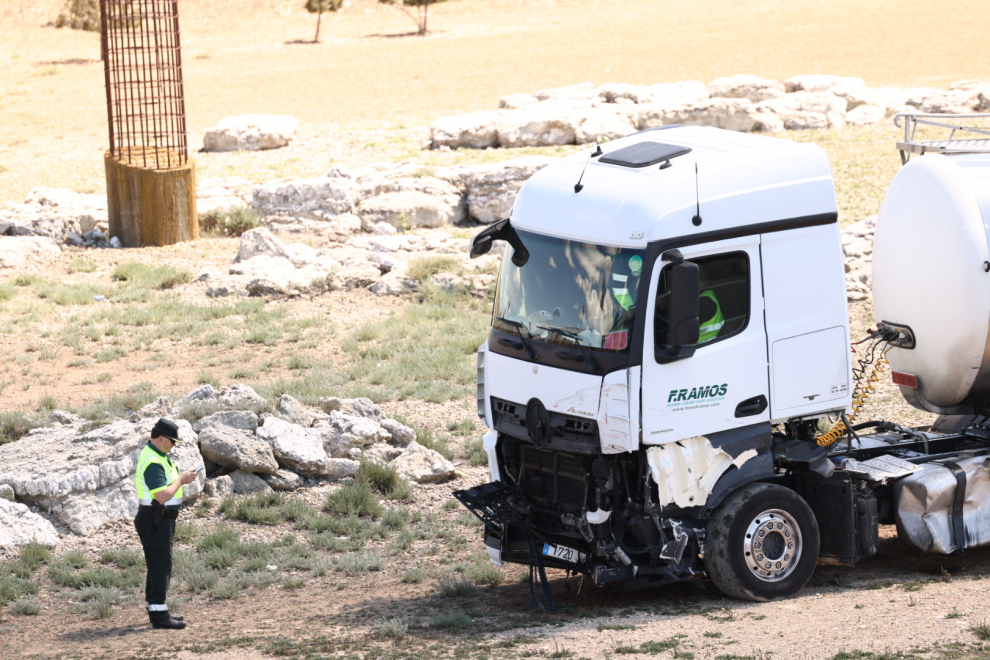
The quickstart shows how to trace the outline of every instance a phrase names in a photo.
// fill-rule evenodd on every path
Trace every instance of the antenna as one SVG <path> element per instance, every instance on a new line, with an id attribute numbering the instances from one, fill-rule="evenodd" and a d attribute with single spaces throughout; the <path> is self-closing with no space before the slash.
<path id="1" fill-rule="evenodd" d="M 584 187 L 581 182 L 585 173 L 589 163 L 592 158 L 603 155 L 600 145 L 597 145 L 595 151 L 589 155 L 578 181 L 574 187 L 574 192 L 579 193 Z"/>
<path id="2" fill-rule="evenodd" d="M 695 162 L 696 186 L 696 215 L 692 219 L 692 223 L 696 226 L 700 226 L 702 223 L 702 218 L 700 214 L 700 200 L 698 182 L 698 166 Z"/>

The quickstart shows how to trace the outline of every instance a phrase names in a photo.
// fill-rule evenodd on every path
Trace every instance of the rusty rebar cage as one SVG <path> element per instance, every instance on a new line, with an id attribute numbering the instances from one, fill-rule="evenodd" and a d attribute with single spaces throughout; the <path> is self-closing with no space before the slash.
<path id="1" fill-rule="evenodd" d="M 101 39 L 105 73 L 110 151 L 111 157 L 124 164 L 147 169 L 166 170 L 185 165 L 189 159 L 182 74 L 177 0 L 100 0 L 102 24 Z"/>

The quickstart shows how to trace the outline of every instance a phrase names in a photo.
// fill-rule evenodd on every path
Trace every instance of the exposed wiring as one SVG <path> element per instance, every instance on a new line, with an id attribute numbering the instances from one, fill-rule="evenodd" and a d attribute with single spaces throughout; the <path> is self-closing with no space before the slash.
<path id="1" fill-rule="evenodd" d="M 875 391 L 874 384 L 879 382 L 879 376 L 885 371 L 885 365 L 889 365 L 886 355 L 891 348 L 891 340 L 881 330 L 871 334 L 867 339 L 875 339 L 863 353 L 863 357 L 857 359 L 858 365 L 852 369 L 855 384 L 852 396 L 851 412 L 836 423 L 831 430 L 824 434 L 816 437 L 816 442 L 819 446 L 826 447 L 831 446 L 852 429 L 854 421 L 865 405 L 866 401 Z M 875 359 L 877 347 L 883 344 L 883 349 Z M 857 344 L 865 343 L 865 339 Z"/>

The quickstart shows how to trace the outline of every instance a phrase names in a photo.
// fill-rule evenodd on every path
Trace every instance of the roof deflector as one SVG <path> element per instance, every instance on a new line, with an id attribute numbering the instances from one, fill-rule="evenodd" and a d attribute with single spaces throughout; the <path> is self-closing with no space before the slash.
<path id="1" fill-rule="evenodd" d="M 643 141 L 615 151 L 600 158 L 598 162 L 633 168 L 643 168 L 663 162 L 660 168 L 661 170 L 671 166 L 670 159 L 690 153 L 691 149 L 683 146 L 667 144 L 653 141 Z"/>

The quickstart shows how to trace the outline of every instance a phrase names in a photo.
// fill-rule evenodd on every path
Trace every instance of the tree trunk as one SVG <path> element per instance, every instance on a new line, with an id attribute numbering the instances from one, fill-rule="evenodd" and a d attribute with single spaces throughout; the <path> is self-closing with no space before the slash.
<path id="1" fill-rule="evenodd" d="M 318 43 L 319 41 L 320 26 L 321 24 L 322 11 L 318 11 L 318 20 L 316 29 L 316 33 L 314 39 L 314 43 Z"/>
<path id="2" fill-rule="evenodd" d="M 420 35 L 425 36 L 427 33 L 427 18 L 429 2 L 424 2 L 421 6 L 421 17 L 419 33 Z"/>

